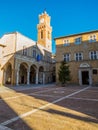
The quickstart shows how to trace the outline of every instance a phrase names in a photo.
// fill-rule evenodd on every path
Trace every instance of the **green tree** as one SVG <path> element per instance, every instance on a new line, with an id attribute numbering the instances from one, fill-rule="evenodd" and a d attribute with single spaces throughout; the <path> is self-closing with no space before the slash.
<path id="1" fill-rule="evenodd" d="M 63 86 L 65 83 L 68 83 L 66 82 L 71 80 L 70 74 L 69 65 L 64 61 L 62 61 L 58 72 L 59 80 Z"/>

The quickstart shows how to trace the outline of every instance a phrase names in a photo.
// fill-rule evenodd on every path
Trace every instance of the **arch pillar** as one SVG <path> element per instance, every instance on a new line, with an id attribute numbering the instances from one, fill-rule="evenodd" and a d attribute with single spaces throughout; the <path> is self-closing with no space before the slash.
<path id="1" fill-rule="evenodd" d="M 27 85 L 31 84 L 30 83 L 30 66 L 27 70 Z"/>
<path id="2" fill-rule="evenodd" d="M 18 87 L 19 83 L 19 70 L 17 70 L 16 75 L 16 84 Z"/>
<path id="3" fill-rule="evenodd" d="M 38 70 L 36 70 L 36 84 L 38 84 Z"/>
<path id="4" fill-rule="evenodd" d="M 16 71 L 16 84 L 18 87 L 19 83 L 19 76 L 20 64 L 18 64 L 18 67 Z"/>
<path id="5" fill-rule="evenodd" d="M 5 84 L 6 76 L 6 72 L 4 68 L 3 77 L 4 77 L 3 80 L 3 84 Z"/>
<path id="6" fill-rule="evenodd" d="M 39 82 L 40 84 L 44 84 L 45 83 L 45 79 L 44 68 L 45 67 L 41 66 L 39 68 Z"/>
<path id="7" fill-rule="evenodd" d="M 45 72 L 43 72 L 43 84 L 45 84 Z"/>
<path id="8" fill-rule="evenodd" d="M 89 85 L 92 85 L 92 71 L 93 70 L 89 69 Z"/>
<path id="9" fill-rule="evenodd" d="M 79 85 L 82 85 L 82 81 L 81 74 L 81 70 L 79 70 Z"/>
<path id="10" fill-rule="evenodd" d="M 14 85 L 14 79 L 15 81 L 14 76 L 14 69 L 12 67 L 12 70 L 11 74 L 12 72 L 11 77 L 11 84 Z"/>

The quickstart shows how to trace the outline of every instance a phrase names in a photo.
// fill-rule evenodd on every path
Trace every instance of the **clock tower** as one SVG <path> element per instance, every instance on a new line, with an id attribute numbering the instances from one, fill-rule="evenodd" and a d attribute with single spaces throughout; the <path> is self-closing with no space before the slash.
<path id="1" fill-rule="evenodd" d="M 49 15 L 48 15 L 46 11 L 45 11 L 40 15 L 39 16 L 39 24 L 37 25 L 38 35 L 38 44 L 42 45 L 43 46 L 49 51 L 51 52 L 52 50 L 52 27 L 50 25 L 50 19 L 51 19 Z"/>

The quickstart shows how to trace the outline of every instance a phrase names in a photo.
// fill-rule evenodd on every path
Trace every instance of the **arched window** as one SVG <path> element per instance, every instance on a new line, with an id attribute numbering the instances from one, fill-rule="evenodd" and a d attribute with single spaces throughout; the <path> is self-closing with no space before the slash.
<path id="1" fill-rule="evenodd" d="M 41 32 L 41 39 L 43 39 L 43 29 Z"/>

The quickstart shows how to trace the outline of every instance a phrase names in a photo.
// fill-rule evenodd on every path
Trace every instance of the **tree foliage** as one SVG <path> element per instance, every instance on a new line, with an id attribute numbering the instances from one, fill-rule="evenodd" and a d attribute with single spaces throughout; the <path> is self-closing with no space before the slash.
<path id="1" fill-rule="evenodd" d="M 59 79 L 59 81 L 63 84 L 68 83 L 66 82 L 71 80 L 70 74 L 69 65 L 64 61 L 62 61 L 62 62 L 59 69 L 58 73 Z"/>

